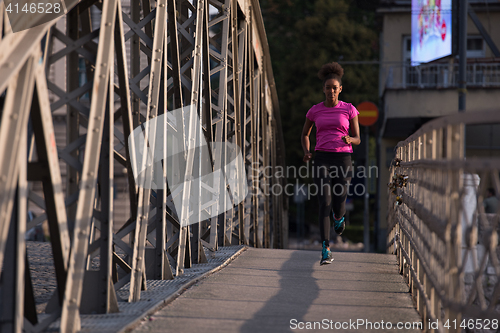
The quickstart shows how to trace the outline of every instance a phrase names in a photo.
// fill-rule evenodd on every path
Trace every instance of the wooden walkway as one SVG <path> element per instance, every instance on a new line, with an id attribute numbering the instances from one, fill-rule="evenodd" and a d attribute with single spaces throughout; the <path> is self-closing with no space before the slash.
<path id="1" fill-rule="evenodd" d="M 334 253 L 334 261 L 331 265 L 319 266 L 319 251 L 279 250 L 249 248 L 225 268 L 197 283 L 172 302 L 137 326 L 133 332 L 294 332 L 299 331 L 316 332 L 328 331 L 349 332 L 420 332 L 421 319 L 414 307 L 407 287 L 397 269 L 396 256 L 386 254 Z"/>

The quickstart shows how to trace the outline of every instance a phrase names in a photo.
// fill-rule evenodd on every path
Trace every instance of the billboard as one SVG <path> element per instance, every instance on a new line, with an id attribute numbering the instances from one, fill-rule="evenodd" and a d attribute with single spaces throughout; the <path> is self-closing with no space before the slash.
<path id="1" fill-rule="evenodd" d="M 417 65 L 435 60 L 452 54 L 452 0 L 412 0 L 411 38 L 411 61 L 413 66 Z"/>

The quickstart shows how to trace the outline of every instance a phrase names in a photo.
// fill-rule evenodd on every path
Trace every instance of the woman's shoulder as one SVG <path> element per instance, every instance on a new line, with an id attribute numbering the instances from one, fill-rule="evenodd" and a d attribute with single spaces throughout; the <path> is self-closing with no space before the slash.
<path id="1" fill-rule="evenodd" d="M 339 100 L 339 107 L 342 107 L 350 109 L 350 108 L 354 107 L 352 103 L 350 103 Z"/>
<path id="2" fill-rule="evenodd" d="M 324 104 L 323 103 L 322 101 L 321 103 L 319 103 L 315 105 L 314 105 L 308 110 L 308 114 L 316 113 L 321 111 L 321 110 L 325 108 Z"/>
<path id="3" fill-rule="evenodd" d="M 349 119 L 351 119 L 358 115 L 359 113 L 359 112 L 353 104 L 341 101 L 339 101 L 339 105 L 341 103 L 343 104 L 340 106 L 348 116 Z"/>
<path id="4" fill-rule="evenodd" d="M 317 110 L 325 108 L 324 103 L 325 102 L 321 102 L 319 103 L 314 105 L 309 109 L 312 110 Z"/>

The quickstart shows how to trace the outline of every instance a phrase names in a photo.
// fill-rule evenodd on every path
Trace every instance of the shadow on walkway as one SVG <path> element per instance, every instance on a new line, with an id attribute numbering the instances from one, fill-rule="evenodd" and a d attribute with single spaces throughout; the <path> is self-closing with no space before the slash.
<path id="1" fill-rule="evenodd" d="M 275 332 L 277 325 L 285 331 L 291 331 L 290 326 L 290 321 L 295 318 L 298 322 L 303 321 L 303 318 L 314 301 L 319 295 L 319 288 L 316 282 L 316 278 L 312 278 L 313 266 L 319 262 L 310 260 L 311 256 L 310 251 L 293 251 L 291 257 L 282 266 L 280 270 L 280 288 L 278 293 L 267 301 L 267 303 L 249 320 L 245 322 L 240 331 L 242 333 L 269 332 Z"/>

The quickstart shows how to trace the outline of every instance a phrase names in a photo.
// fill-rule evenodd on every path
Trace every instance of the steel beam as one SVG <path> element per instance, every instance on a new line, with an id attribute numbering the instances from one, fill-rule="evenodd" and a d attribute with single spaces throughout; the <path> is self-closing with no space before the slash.
<path id="1" fill-rule="evenodd" d="M 16 80 L 11 81 L 7 93 L 0 125 L 0 167 L 0 188 L 4 189 L 0 193 L 0 214 L 3 218 L 4 223 L 0 224 L 0 273 L 2 270 L 2 266 L 7 238 L 9 224 L 4 221 L 10 221 L 19 171 L 19 167 L 18 148 L 23 139 L 22 136 L 27 134 L 25 130 L 28 124 L 28 117 L 33 95 L 34 80 L 34 76 L 32 72 L 35 67 L 33 57 L 28 59 L 17 76 Z"/>
<path id="2" fill-rule="evenodd" d="M 79 312 L 87 254 L 88 242 L 91 221 L 93 213 L 95 192 L 99 162 L 99 155 L 92 152 L 100 151 L 101 146 L 106 106 L 106 101 L 109 91 L 109 84 L 110 76 L 115 74 L 110 72 L 110 64 L 113 60 L 113 43 L 100 43 L 97 53 L 95 73 L 93 87 L 94 92 L 90 108 L 86 142 L 86 152 L 82 170 L 81 187 L 77 207 L 73 240 L 61 318 L 61 330 L 68 332 L 75 332 L 80 329 Z M 112 41 L 113 37 L 117 6 L 117 0 L 105 0 L 103 4 L 99 40 Z"/>
<path id="3" fill-rule="evenodd" d="M 145 177 L 145 184 L 137 184 L 144 189 L 139 193 L 138 206 L 138 214 L 136 220 L 136 225 L 134 243 L 134 254 L 132 258 L 132 272 L 130 284 L 130 292 L 129 301 L 138 301 L 140 298 L 140 293 L 144 271 L 145 263 L 145 251 L 147 231 L 147 223 L 150 209 L 149 204 L 151 193 L 150 183 L 152 182 L 152 167 L 147 169 L 151 171 Z M 155 118 L 158 114 L 158 106 L 160 95 L 160 83 L 165 37 L 166 15 L 167 15 L 166 0 L 159 0 L 156 12 L 155 25 L 153 41 L 150 78 L 149 82 L 148 103 L 146 113 L 146 119 L 150 119 Z M 156 127 L 152 126 L 147 126 L 145 132 L 145 138 L 143 152 L 146 152 L 148 148 L 146 145 L 149 141 L 149 147 L 154 147 L 156 143 Z M 142 165 L 153 162 L 147 160 L 149 154 L 143 153 L 143 158 Z"/>
<path id="4" fill-rule="evenodd" d="M 487 31 L 484 27 L 473 9 L 469 3 L 467 8 L 468 14 L 471 19 L 487 44 L 490 48 L 495 58 L 496 57 L 500 57 L 500 52 L 498 48 Z"/>
<path id="5" fill-rule="evenodd" d="M 15 258 L 17 285 L 26 284 L 26 296 L 17 298 L 17 306 L 24 302 L 26 321 L 18 325 L 21 329 L 39 331 L 47 327 L 61 314 L 61 331 L 73 332 L 79 329 L 79 314 L 86 311 L 112 312 L 117 310 L 115 291 L 130 282 L 130 301 L 137 301 L 146 285 L 146 267 L 153 265 L 152 278 L 173 278 L 172 263 L 178 276 L 195 262 L 205 262 L 204 247 L 212 250 L 235 243 L 271 246 L 269 224 L 274 223 L 274 246 L 283 246 L 285 226 L 282 221 L 284 205 L 282 198 L 267 197 L 263 203 L 264 212 L 259 211 L 261 195 L 257 192 L 222 213 L 218 200 L 243 189 L 227 189 L 228 175 L 247 169 L 245 164 L 238 164 L 235 170 L 228 170 L 228 152 L 211 142 L 230 142 L 238 144 L 244 159 L 253 166 L 247 176 L 252 182 L 252 190 L 265 189 L 282 181 L 259 176 L 263 167 L 282 165 L 283 150 L 275 90 L 258 2 L 236 0 L 161 0 L 154 8 L 149 0 L 132 0 L 130 19 L 117 0 L 100 2 L 71 0 L 66 3 L 71 12 L 62 18 L 67 22 L 67 31 L 61 31 L 51 22 L 13 35 L 5 21 L 5 7 L 0 3 L 0 26 L 4 33 L 0 42 L 0 92 L 8 88 L 0 125 L 0 179 L 0 216 L 3 221 L 11 221 L 18 178 L 27 169 L 28 182 L 42 181 L 43 194 L 30 189 L 29 200 L 44 212 L 30 223 L 30 227 L 46 220 L 50 231 L 58 289 L 46 310 L 51 314 L 42 322 L 37 322 L 29 274 L 21 274 L 26 259 L 19 255 Z M 185 170 L 175 164 L 171 169 L 163 168 L 163 177 L 176 172 L 195 177 L 210 171 L 224 170 L 228 174 L 216 180 L 213 187 L 205 185 L 183 191 L 151 190 L 137 185 L 132 170 L 136 147 L 127 141 L 134 128 L 169 110 L 189 106 L 199 116 L 179 124 L 167 123 L 147 134 L 149 143 L 154 145 L 155 131 L 176 131 L 185 143 Z M 115 160 L 127 170 L 129 213 L 118 231 L 113 233 Z M 30 107 L 37 160 L 19 161 L 12 147 L 22 146 Z M 192 225 L 187 222 L 192 209 L 188 201 L 208 192 L 214 199 L 194 214 L 206 209 L 217 215 L 208 220 Z M 56 138 L 51 110 L 66 122 L 66 141 Z M 8 223 L 0 223 L 0 258 L 5 257 L 5 242 L 10 240 Z M 203 143 L 209 144 L 211 161 L 201 163 L 202 154 L 190 148 Z M 31 62 L 40 57 L 38 44 L 50 29 L 41 64 L 36 66 Z M 101 10 L 100 29 L 94 29 L 90 7 Z M 59 72 L 61 63 L 68 69 L 61 80 L 55 79 L 51 71 Z M 90 270 L 92 259 L 100 255 L 100 269 Z M 181 195 L 183 204 L 176 209 L 172 203 L 175 195 Z M 127 68 L 126 43 L 130 43 L 130 73 Z M 68 232 L 68 223 L 72 219 L 76 225 L 73 233 Z M 95 294 L 85 289 L 95 280 Z M 114 251 L 117 246 L 126 253 L 125 258 Z M 66 173 L 59 170 L 59 162 L 65 163 Z M 115 111 L 115 96 L 119 97 L 119 108 Z M 209 17 L 214 6 L 219 14 Z M 14 297 L 5 304 L 13 305 Z"/>

